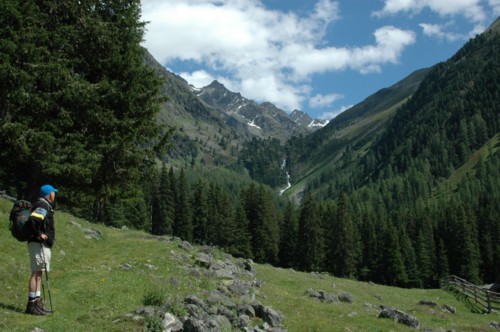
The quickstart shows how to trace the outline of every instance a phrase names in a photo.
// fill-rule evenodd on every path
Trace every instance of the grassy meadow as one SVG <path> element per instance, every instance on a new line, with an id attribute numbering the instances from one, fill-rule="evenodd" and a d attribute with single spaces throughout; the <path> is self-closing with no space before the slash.
<path id="1" fill-rule="evenodd" d="M 24 315 L 27 298 L 27 282 L 30 274 L 26 244 L 18 242 L 8 232 L 8 215 L 12 202 L 0 198 L 0 219 L 4 225 L 0 228 L 0 331 L 32 331 L 37 327 L 47 332 L 56 331 L 142 331 L 144 322 L 134 318 L 133 311 L 153 297 L 159 298 L 176 315 L 186 314 L 181 303 L 185 296 L 195 294 L 202 297 L 206 290 L 217 288 L 221 281 L 189 273 L 196 250 L 187 251 L 179 247 L 179 241 L 172 241 L 170 237 L 155 237 L 140 231 L 116 229 L 94 224 L 61 211 L 56 212 L 56 241 L 52 253 L 52 270 L 48 275 L 55 314 L 43 317 Z M 388 319 L 378 319 L 378 305 L 394 307 L 414 316 L 420 320 L 420 331 L 427 327 L 433 331 L 494 331 L 488 324 L 500 320 L 498 311 L 488 315 L 471 312 L 469 303 L 457 299 L 452 293 L 440 290 L 402 289 L 343 279 L 321 274 L 299 272 L 265 265 L 255 264 L 258 279 L 264 283 L 255 295 L 257 300 L 283 313 L 285 317 L 284 326 L 290 331 L 411 331 L 412 329 Z M 352 295 L 352 303 L 323 303 L 308 296 L 308 288 L 338 294 L 348 293 Z M 418 305 L 420 299 L 457 307 L 456 315 L 446 312 L 437 307 Z M 97 230 L 103 237 L 97 239 L 89 236 L 88 229 Z"/>

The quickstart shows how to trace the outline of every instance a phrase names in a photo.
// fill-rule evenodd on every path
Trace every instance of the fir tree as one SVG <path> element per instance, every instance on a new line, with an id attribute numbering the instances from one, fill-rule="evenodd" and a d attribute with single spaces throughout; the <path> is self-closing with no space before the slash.
<path id="1" fill-rule="evenodd" d="M 189 188 L 185 174 L 184 169 L 181 169 L 178 177 L 177 184 L 178 182 L 177 191 L 177 197 L 175 213 L 174 226 L 174 235 L 178 236 L 186 241 L 192 241 L 193 230 L 191 220 L 190 212 L 191 212 L 189 203 L 190 201 L 189 192 Z"/>
<path id="2" fill-rule="evenodd" d="M 280 266 L 287 267 L 287 268 L 295 266 L 295 260 L 297 255 L 296 251 L 297 247 L 298 227 L 298 219 L 296 213 L 295 206 L 290 202 L 289 202 L 284 213 L 283 219 L 281 223 L 280 232 L 281 236 L 280 241 L 279 258 L 280 256 Z"/>
<path id="3" fill-rule="evenodd" d="M 323 232 L 320 208 L 316 202 L 316 198 L 311 194 L 307 194 L 304 199 L 301 205 L 301 210 L 299 220 L 299 229 L 297 245 L 297 257 L 296 259 L 298 268 L 304 271 L 321 271 L 323 267 L 323 263 L 325 255 Z"/>
<path id="4" fill-rule="evenodd" d="M 193 194 L 191 206 L 193 211 L 192 215 L 193 235 L 193 240 L 198 243 L 205 243 L 208 237 L 207 235 L 208 219 L 207 192 L 206 192 L 205 183 L 200 179 L 194 186 L 193 191 L 192 189 Z"/>

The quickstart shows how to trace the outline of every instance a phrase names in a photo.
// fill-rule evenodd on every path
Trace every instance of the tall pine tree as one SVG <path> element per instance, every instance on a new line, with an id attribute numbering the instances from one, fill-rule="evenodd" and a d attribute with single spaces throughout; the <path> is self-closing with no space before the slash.
<path id="1" fill-rule="evenodd" d="M 317 204 L 316 199 L 313 194 L 307 194 L 304 199 L 301 205 L 301 210 L 299 220 L 299 229 L 297 245 L 297 255 L 296 260 L 298 268 L 305 271 L 322 271 L 325 254 L 323 231 L 321 214 L 319 205 Z"/>

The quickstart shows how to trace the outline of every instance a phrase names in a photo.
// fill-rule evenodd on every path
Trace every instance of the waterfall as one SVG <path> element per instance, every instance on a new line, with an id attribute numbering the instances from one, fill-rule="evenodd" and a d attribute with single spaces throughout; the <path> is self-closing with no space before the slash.
<path id="1" fill-rule="evenodd" d="M 280 190 L 279 195 L 282 195 L 285 191 L 291 187 L 290 176 L 288 172 L 289 171 L 286 171 L 287 185 L 285 189 Z M 281 168 L 284 169 L 285 169 L 286 165 L 286 158 L 285 158 L 282 163 Z"/>

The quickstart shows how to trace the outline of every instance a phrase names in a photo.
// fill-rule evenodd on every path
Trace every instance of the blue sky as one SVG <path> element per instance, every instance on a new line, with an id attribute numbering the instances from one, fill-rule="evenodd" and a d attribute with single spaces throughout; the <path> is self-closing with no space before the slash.
<path id="1" fill-rule="evenodd" d="M 289 113 L 295 109 L 307 112 L 312 118 L 329 119 L 381 89 L 390 86 L 416 70 L 447 60 L 469 39 L 482 32 L 500 15 L 500 0 L 243 0 L 142 0 L 142 19 L 147 22 L 144 45 L 158 61 L 171 71 L 181 76 L 194 86 L 199 88 L 207 85 L 216 79 L 229 89 L 257 102 L 270 102 Z"/>

